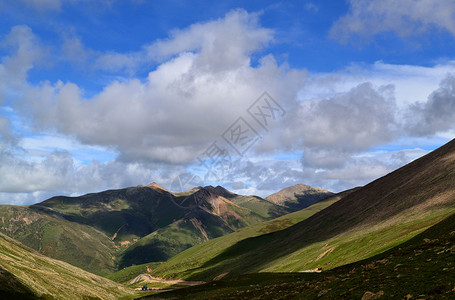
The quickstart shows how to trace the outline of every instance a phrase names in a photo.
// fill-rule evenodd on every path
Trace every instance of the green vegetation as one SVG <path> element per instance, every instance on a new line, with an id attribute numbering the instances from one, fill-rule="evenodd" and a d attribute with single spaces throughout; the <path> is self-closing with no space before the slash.
<path id="1" fill-rule="evenodd" d="M 9 272 L 0 267 L 0 299 L 40 299 L 32 290 L 22 283 L 19 279 Z"/>
<path id="2" fill-rule="evenodd" d="M 105 234 L 89 226 L 68 221 L 58 216 L 46 213 L 33 207 L 26 207 L 3 205 L 0 208 L 1 232 L 50 257 L 65 261 L 75 266 L 81 267 L 88 271 L 101 275 L 112 273 L 115 269 L 113 257 L 116 250 L 115 245 Z"/>
<path id="3" fill-rule="evenodd" d="M 63 217 L 80 221 L 79 226 L 86 226 L 96 214 L 99 218 L 92 226 L 106 230 L 110 222 L 116 227 L 134 215 L 142 221 L 149 216 L 135 210 L 149 204 L 148 211 L 157 219 L 149 218 L 146 227 L 159 227 L 128 247 L 126 238 L 137 236 L 142 229 L 136 228 L 133 221 L 117 229 L 112 238 L 124 265 L 136 260 L 153 260 L 143 253 L 153 253 L 152 258 L 170 256 L 190 246 L 207 240 L 180 253 L 163 263 L 151 263 L 127 268 L 109 276 L 114 280 L 125 283 L 132 289 L 146 283 L 151 287 L 173 289 L 188 285 L 198 285 L 147 297 L 154 298 L 222 299 L 227 298 L 244 299 L 267 298 L 279 299 L 302 298 L 314 299 L 355 298 L 375 299 L 379 297 L 403 299 L 418 298 L 455 298 L 455 199 L 452 184 L 455 178 L 455 140 L 404 167 L 359 189 L 340 194 L 319 202 L 305 209 L 266 222 L 256 223 L 285 209 L 258 197 L 237 196 L 220 187 L 199 188 L 187 196 L 176 196 L 155 186 L 161 196 L 151 199 L 144 196 L 152 187 L 103 192 L 96 197 L 89 195 L 77 199 L 81 207 L 80 212 L 66 215 L 54 208 L 62 205 L 62 199 L 52 199 L 45 205 L 38 205 L 31 208 L 3 207 L 2 229 L 35 246 L 43 244 L 60 249 L 63 242 L 80 232 L 81 228 L 72 233 Z M 109 286 L 112 293 L 105 298 L 132 297 L 132 292 L 112 282 L 63 263 L 30 252 L 27 248 L 0 234 L 0 279 L 22 289 L 25 296 L 53 297 L 58 294 L 64 298 L 71 286 L 61 283 L 69 281 L 69 275 L 84 297 L 97 297 Z M 159 217 L 162 211 L 154 211 L 158 207 L 178 207 L 183 217 L 171 220 Z M 143 195 L 134 203 L 124 197 L 138 194 Z M 2 288 L 0 292 L 8 295 L 15 292 L 10 288 Z M 316 268 L 323 268 L 323 273 L 310 273 Z M 250 225 L 227 235 L 225 233 L 246 225 Z M 118 235 L 122 248 L 115 244 Z M 36 214 L 23 214 L 32 209 Z M 204 284 L 196 280 L 212 281 Z"/>
<path id="4" fill-rule="evenodd" d="M 121 285 L 102 277 L 89 273 L 71 265 L 42 255 L 10 238 L 0 233 L 0 260 L 1 264 L 0 273 L 0 294 L 8 295 L 21 294 L 16 297 L 22 297 L 50 299 L 130 299 L 140 295 Z"/>
<path id="5" fill-rule="evenodd" d="M 151 233 L 138 241 L 123 252 L 119 254 L 119 264 L 120 268 L 132 265 L 139 261 L 148 262 L 164 261 L 192 246 L 199 244 L 209 239 L 224 235 L 233 231 L 228 226 L 217 217 L 202 211 L 199 216 L 187 217 Z"/>
<path id="6" fill-rule="evenodd" d="M 406 242 L 387 251 L 370 258 L 320 273 L 263 273 L 249 274 L 207 283 L 199 286 L 191 287 L 147 297 L 147 299 L 166 299 L 170 298 L 189 299 L 290 299 L 359 299 L 363 298 L 372 299 L 453 299 L 455 295 L 455 215 L 452 215 Z"/>

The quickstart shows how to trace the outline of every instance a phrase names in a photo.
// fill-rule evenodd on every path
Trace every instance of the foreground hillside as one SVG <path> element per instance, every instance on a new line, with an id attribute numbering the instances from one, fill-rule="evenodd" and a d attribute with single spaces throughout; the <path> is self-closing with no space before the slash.
<path id="1" fill-rule="evenodd" d="M 149 299 L 247 299 L 396 299 L 455 299 L 455 214 L 447 218 L 408 241 L 383 253 L 367 259 L 320 273 L 262 273 L 243 275 L 229 279 L 225 279 L 198 286 L 160 294 L 156 296 L 145 297 Z"/>
<path id="2" fill-rule="evenodd" d="M 25 207 L 5 205 L 0 206 L 0 216 L 1 221 L 0 226 L 1 232 L 28 246 L 40 251 L 44 255 L 68 262 L 73 265 L 101 275 L 109 274 L 115 270 L 115 266 L 113 258 L 116 251 L 116 246 L 110 238 L 100 231 L 86 225 L 80 224 L 66 220 L 59 214 L 51 214 L 35 207 Z"/>
<path id="3" fill-rule="evenodd" d="M 10 238 L 0 233 L 0 297 L 3 299 L 36 299 L 40 298 L 47 299 L 130 299 L 138 295 L 123 286 L 113 282 L 105 278 L 92 274 L 64 262 L 49 258 L 40 254 Z"/>
<path id="4" fill-rule="evenodd" d="M 329 269 L 373 256 L 406 241 L 455 212 L 455 142 L 453 141 L 429 154 L 383 177 L 350 194 L 332 205 L 299 223 L 280 231 L 246 239 L 226 248 L 220 253 L 196 269 L 187 269 L 175 275 L 179 278 L 198 280 L 210 280 L 222 275 L 228 277 L 247 273 L 266 272 L 293 272 L 317 268 Z M 166 263 L 159 268 L 166 268 Z M 174 275 L 167 272 L 167 276 Z"/>

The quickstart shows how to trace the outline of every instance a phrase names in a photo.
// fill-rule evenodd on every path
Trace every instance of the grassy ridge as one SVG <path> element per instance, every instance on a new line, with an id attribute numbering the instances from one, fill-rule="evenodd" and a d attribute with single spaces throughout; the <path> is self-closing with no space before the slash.
<path id="1" fill-rule="evenodd" d="M 409 239 L 448 216 L 455 212 L 454 208 L 435 211 L 424 217 L 405 222 L 406 216 L 387 226 L 379 225 L 375 228 L 369 228 L 308 245 L 299 249 L 293 249 L 285 251 L 277 247 L 274 252 L 270 251 L 263 254 L 255 255 L 251 252 L 243 254 L 243 249 L 253 250 L 275 243 L 277 237 L 272 235 L 261 236 L 261 239 L 256 239 L 237 245 L 209 262 L 190 276 L 190 278 L 214 278 L 219 274 L 229 272 L 235 276 L 247 272 L 295 272 L 317 268 L 329 269 L 370 257 L 387 250 Z M 280 238 L 282 238 L 282 233 L 278 231 Z"/>
<path id="2" fill-rule="evenodd" d="M 0 262 L 1 268 L 7 272 L 1 279 L 10 282 L 12 278 L 9 274 L 13 275 L 16 283 L 20 283 L 28 289 L 24 290 L 33 293 L 29 296 L 42 297 L 48 299 L 130 299 L 139 295 L 125 287 L 107 279 L 87 272 L 64 262 L 49 258 L 40 254 L 12 239 L 0 233 Z M 2 282 L 2 286 L 7 283 Z"/>
<path id="3" fill-rule="evenodd" d="M 132 238 L 140 238 L 160 228 L 170 224 L 175 220 L 183 217 L 186 212 L 185 208 L 180 207 L 172 201 L 172 195 L 167 192 L 146 187 L 133 187 L 124 189 L 110 190 L 98 193 L 89 194 L 78 197 L 55 197 L 35 205 L 33 207 L 44 207 L 60 213 L 67 219 L 74 222 L 91 226 L 103 232 L 108 236 L 119 242 L 124 241 L 132 241 Z"/>
<path id="4" fill-rule="evenodd" d="M 39 297 L 35 294 L 33 290 L 30 289 L 25 285 L 15 276 L 9 272 L 4 269 L 0 267 L 0 299 L 39 299 Z"/>
<path id="5" fill-rule="evenodd" d="M 28 246 L 46 255 L 57 259 L 62 260 L 100 275 L 104 275 L 112 272 L 115 268 L 113 257 L 116 251 L 114 243 L 103 233 L 89 226 L 68 221 L 55 215 L 51 215 L 45 212 L 29 207 L 2 205 L 0 208 L 0 231 Z"/>
<path id="6" fill-rule="evenodd" d="M 384 299 L 455 299 L 455 214 L 445 219 L 404 243 L 374 257 L 343 266 L 321 273 L 264 273 L 250 274 L 208 283 L 203 285 L 160 294 L 156 296 L 145 297 L 149 299 L 165 299 L 173 298 L 186 299 L 332 299 Z"/>

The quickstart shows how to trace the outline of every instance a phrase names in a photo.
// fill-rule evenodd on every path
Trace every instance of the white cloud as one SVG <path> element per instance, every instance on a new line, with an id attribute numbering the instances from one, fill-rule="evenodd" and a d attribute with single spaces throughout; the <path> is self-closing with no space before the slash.
<path id="1" fill-rule="evenodd" d="M 7 194 L 23 193 L 22 198 L 35 202 L 45 200 L 30 196 L 31 193 L 38 192 L 42 193 L 75 194 L 79 195 L 85 193 L 99 191 L 104 189 L 119 188 L 149 183 L 154 180 L 159 181 L 157 172 L 153 171 L 154 167 L 150 165 L 140 164 L 131 164 L 114 161 L 110 161 L 103 163 L 95 161 L 85 165 L 75 166 L 72 155 L 67 152 L 55 151 L 50 153 L 41 161 L 25 161 L 10 153 L 1 152 L 0 157 L 0 173 L 2 177 L 0 184 L 0 193 Z M 14 198 L 14 194 L 10 197 Z"/>
<path id="2" fill-rule="evenodd" d="M 0 94 L 3 94 L 8 91 L 14 89 L 18 90 L 26 86 L 27 72 L 43 58 L 44 52 L 37 37 L 33 33 L 29 27 L 24 25 L 19 25 L 13 27 L 9 33 L 0 44 L 0 47 L 12 54 L 9 56 L 4 56 L 1 61 L 0 68 Z"/>
<path id="3" fill-rule="evenodd" d="M 34 35 L 29 27 L 24 25 L 20 25 L 12 28 L 9 34 L 8 33 L 0 43 L 0 48 L 4 49 L 9 55 L 2 57 L 0 65 L 0 105 L 15 98 L 28 88 L 27 78 L 27 72 L 35 66 L 44 56 L 45 51 L 43 50 L 37 37 Z M 0 116 L 0 139 L 2 143 L 11 143 L 15 144 L 17 141 L 12 124 L 9 118 L 4 116 Z M 3 113 L 6 112 L 4 108 Z"/>
<path id="4" fill-rule="evenodd" d="M 423 66 L 391 64 L 378 61 L 371 65 L 363 64 L 354 64 L 335 72 L 311 74 L 306 83 L 305 88 L 300 91 L 299 95 L 299 99 L 303 100 L 307 99 L 331 97 L 339 93 L 348 92 L 352 87 L 365 82 L 370 82 L 376 86 L 394 85 L 395 91 L 395 96 L 397 104 L 400 108 L 404 108 L 417 101 L 426 101 L 428 95 L 438 88 L 440 82 L 447 74 L 455 71 L 455 61 L 449 61 L 431 66 Z"/>
<path id="5" fill-rule="evenodd" d="M 346 92 L 336 94 L 330 97 L 305 100 L 289 112 L 286 120 L 281 127 L 282 131 L 277 141 L 283 145 L 291 145 L 293 149 L 305 150 L 304 163 L 316 167 L 324 166 L 324 167 L 341 165 L 351 155 L 391 141 L 395 138 L 399 129 L 396 120 L 396 105 L 393 85 L 375 87 L 369 83 L 362 83 Z"/>
<path id="6" fill-rule="evenodd" d="M 110 146 L 120 152 L 120 159 L 133 162 L 142 161 L 150 162 L 187 163 L 194 159 L 258 98 L 266 90 L 279 100 L 282 106 L 294 105 L 296 94 L 305 78 L 305 72 L 289 70 L 284 66 L 278 66 L 272 56 L 263 57 L 257 67 L 250 66 L 250 55 L 271 39 L 269 31 L 262 28 L 257 24 L 255 15 L 250 16 L 245 11 L 239 10 L 227 14 L 224 19 L 192 26 L 188 29 L 174 33 L 173 38 L 159 45 L 169 51 L 175 45 L 182 45 L 171 51 L 183 51 L 160 65 L 143 81 L 136 79 L 113 83 L 105 87 L 103 91 L 89 99 L 84 98 L 81 89 L 74 83 L 48 83 L 29 89 L 16 108 L 25 113 L 41 128 L 55 129 L 61 134 L 74 136 L 84 144 Z"/>
<path id="7" fill-rule="evenodd" d="M 349 0 L 350 8 L 347 14 L 335 22 L 330 32 L 331 37 L 335 38 L 343 42 L 347 42 L 351 38 L 355 36 L 365 39 L 381 33 L 390 32 L 394 32 L 403 37 L 417 35 L 427 31 L 432 28 L 441 29 L 445 30 L 455 36 L 455 2 L 451 0 L 441 0 L 437 1 L 429 0 L 402 0 L 398 1 L 392 0 Z"/>
<path id="8" fill-rule="evenodd" d="M 441 81 L 439 88 L 430 94 L 427 102 L 418 102 L 410 107 L 405 117 L 406 127 L 411 134 L 420 135 L 433 135 L 436 133 L 455 129 L 455 75 L 449 74 L 445 79 Z"/>
<path id="9" fill-rule="evenodd" d="M 245 11 L 240 9 L 227 13 L 224 18 L 204 23 L 196 23 L 185 29 L 173 31 L 168 39 L 160 40 L 144 46 L 140 51 L 125 54 L 113 52 L 99 55 L 95 63 L 95 67 L 106 70 L 114 71 L 125 70 L 133 71 L 141 67 L 166 60 L 173 56 L 180 55 L 185 52 L 198 53 L 195 63 L 201 68 L 208 68 L 212 71 L 225 71 L 229 69 L 235 69 L 249 64 L 250 59 L 249 55 L 264 46 L 272 40 L 272 30 L 260 27 L 257 14 L 249 14 Z"/>

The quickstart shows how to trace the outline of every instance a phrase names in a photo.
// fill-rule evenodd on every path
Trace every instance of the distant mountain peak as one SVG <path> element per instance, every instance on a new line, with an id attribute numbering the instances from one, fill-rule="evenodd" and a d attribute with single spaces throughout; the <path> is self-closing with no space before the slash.
<path id="1" fill-rule="evenodd" d="M 318 188 L 314 188 L 308 185 L 302 184 L 296 184 L 283 189 L 278 192 L 271 195 L 265 198 L 265 199 L 274 203 L 280 205 L 287 207 L 294 210 L 299 210 L 309 206 L 319 201 L 329 197 L 334 194 L 324 189 Z"/>
<path id="2" fill-rule="evenodd" d="M 170 191 L 159 185 L 155 182 L 153 182 L 150 184 L 146 186 L 148 187 L 155 190 L 159 191 L 163 191 L 171 193 L 170 192 Z"/>
<path id="3" fill-rule="evenodd" d="M 235 196 L 237 196 L 237 194 L 233 193 L 225 188 L 219 185 L 215 187 L 214 187 L 210 185 L 209 186 L 205 186 L 204 188 L 214 194 L 227 198 L 231 198 Z"/>

